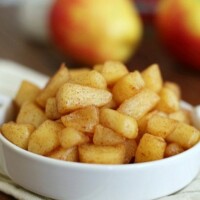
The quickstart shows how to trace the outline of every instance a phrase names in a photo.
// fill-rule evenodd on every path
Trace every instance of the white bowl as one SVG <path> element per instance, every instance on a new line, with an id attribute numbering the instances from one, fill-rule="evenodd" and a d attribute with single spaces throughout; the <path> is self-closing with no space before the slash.
<path id="1" fill-rule="evenodd" d="M 4 173 L 12 179 L 16 183 L 28 190 L 44 196 L 56 199 L 69 200 L 134 200 L 145 200 L 158 198 L 175 192 L 181 189 L 191 182 L 195 178 L 199 171 L 200 167 L 200 161 L 199 157 L 200 153 L 200 143 L 199 143 L 190 149 L 178 155 L 158 161 L 137 164 L 117 165 L 102 165 L 75 163 L 57 160 L 37 155 L 24 150 L 14 145 L 1 135 L 0 136 L 0 151 L 1 163 Z"/>
<path id="2" fill-rule="evenodd" d="M 190 149 L 178 155 L 158 161 L 137 164 L 117 165 L 102 165 L 75 163 L 57 160 L 37 155 L 19 148 L 10 142 L 0 134 L 0 170 L 9 177 L 16 183 L 28 190 L 47 197 L 63 200 L 148 200 L 157 198 L 171 194 L 181 189 L 191 182 L 196 176 L 200 169 L 200 142 Z M 46 82 L 47 78 L 27 70 L 7 61 L 7 66 L 13 67 L 12 70 L 4 71 L 0 73 L 4 77 L 9 73 L 13 72 L 13 78 L 17 79 L 18 86 L 25 75 L 33 77 L 34 80 L 40 80 L 41 83 Z M 13 88 L 13 83 L 9 88 L 7 83 L 5 89 L 0 87 L 0 91 L 16 91 L 18 87 Z M 191 111 L 192 109 L 191 105 L 184 103 L 184 107 Z M 6 66 L 4 61 L 2 66 Z M 196 114 L 193 118 L 197 118 Z M 2 82 L 5 83 L 6 79 Z M 0 62 L 0 67 L 2 63 Z M 6 69 L 11 69 L 7 67 Z M 0 111 L 5 112 L 0 109 Z"/>

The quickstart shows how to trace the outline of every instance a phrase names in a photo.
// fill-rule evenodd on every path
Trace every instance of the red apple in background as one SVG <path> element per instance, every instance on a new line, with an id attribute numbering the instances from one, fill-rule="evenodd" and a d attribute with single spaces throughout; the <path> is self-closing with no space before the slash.
<path id="1" fill-rule="evenodd" d="M 77 61 L 89 64 L 101 63 L 107 60 L 112 60 L 125 61 L 133 54 L 137 47 L 142 35 L 142 25 L 138 14 L 133 4 L 130 0 L 56 0 L 56 1 L 51 11 L 50 18 L 50 25 L 51 35 L 55 45 L 61 49 L 65 54 L 70 56 Z"/>
<path id="2" fill-rule="evenodd" d="M 181 61 L 185 63 L 189 66 L 194 67 L 200 70 L 200 1 L 196 0 L 161 0 L 158 6 L 156 16 L 156 25 L 159 35 L 164 43 L 171 53 Z"/>

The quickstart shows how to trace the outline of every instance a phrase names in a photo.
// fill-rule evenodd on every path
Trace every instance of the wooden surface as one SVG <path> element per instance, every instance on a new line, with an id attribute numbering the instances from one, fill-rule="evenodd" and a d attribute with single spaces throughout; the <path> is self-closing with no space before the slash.
<path id="1" fill-rule="evenodd" d="M 0 7 L 0 58 L 6 59 L 10 59 L 17 62 L 39 71 L 48 75 L 52 75 L 56 70 L 61 63 L 61 62 L 65 62 L 71 67 L 78 66 L 69 61 L 65 57 L 57 52 L 53 47 L 41 45 L 28 40 L 24 37 L 20 30 L 19 24 L 17 22 L 17 13 L 15 7 Z M 195 71 L 188 68 L 182 64 L 180 64 L 171 58 L 167 53 L 160 43 L 156 35 L 155 31 L 151 25 L 146 25 L 145 29 L 145 33 L 143 39 L 139 48 L 136 54 L 130 60 L 126 65 L 132 70 L 136 69 L 141 70 L 153 63 L 157 63 L 160 65 L 164 80 L 176 81 L 180 86 L 182 90 L 182 95 L 183 99 L 194 105 L 200 104 L 200 71 Z M 9 200 L 14 199 L 0 192 L 0 200 Z"/>

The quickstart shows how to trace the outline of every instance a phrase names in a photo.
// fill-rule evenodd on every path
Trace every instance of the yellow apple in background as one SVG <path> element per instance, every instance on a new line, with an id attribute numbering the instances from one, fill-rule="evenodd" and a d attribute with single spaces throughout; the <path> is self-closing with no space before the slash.
<path id="1" fill-rule="evenodd" d="M 54 4 L 50 14 L 50 29 L 52 38 L 56 46 L 62 50 L 65 54 L 70 56 L 75 60 L 87 64 L 101 63 L 107 60 L 111 60 L 126 61 L 135 51 L 142 36 L 142 24 L 140 18 L 134 5 L 130 0 L 56 0 L 55 4 Z"/>
<path id="2" fill-rule="evenodd" d="M 157 10 L 156 17 L 156 25 L 159 35 L 161 39 L 172 54 L 182 62 L 186 63 L 190 68 L 190 66 L 195 68 L 200 69 L 200 0 L 160 0 Z"/>

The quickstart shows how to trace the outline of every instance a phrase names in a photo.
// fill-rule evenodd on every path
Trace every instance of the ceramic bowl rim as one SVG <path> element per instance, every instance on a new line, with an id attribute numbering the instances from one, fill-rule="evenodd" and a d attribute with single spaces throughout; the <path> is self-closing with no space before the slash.
<path id="1" fill-rule="evenodd" d="M 66 167 L 73 168 L 79 170 L 117 170 L 122 171 L 130 169 L 135 170 L 133 169 L 144 168 L 153 167 L 155 166 L 164 165 L 168 162 L 175 162 L 179 160 L 179 159 L 183 159 L 187 157 L 188 155 L 192 154 L 199 149 L 200 152 L 200 142 L 199 142 L 192 147 L 177 155 L 176 155 L 166 158 L 159 160 L 140 163 L 124 164 L 116 164 L 118 165 L 110 164 L 93 164 L 87 163 L 73 162 L 55 159 L 36 154 L 23 149 L 12 143 L 7 139 L 0 133 L 0 141 L 15 153 L 20 154 L 20 155 L 32 160 L 36 161 L 36 160 L 42 163 L 44 163 L 62 167 Z"/>

